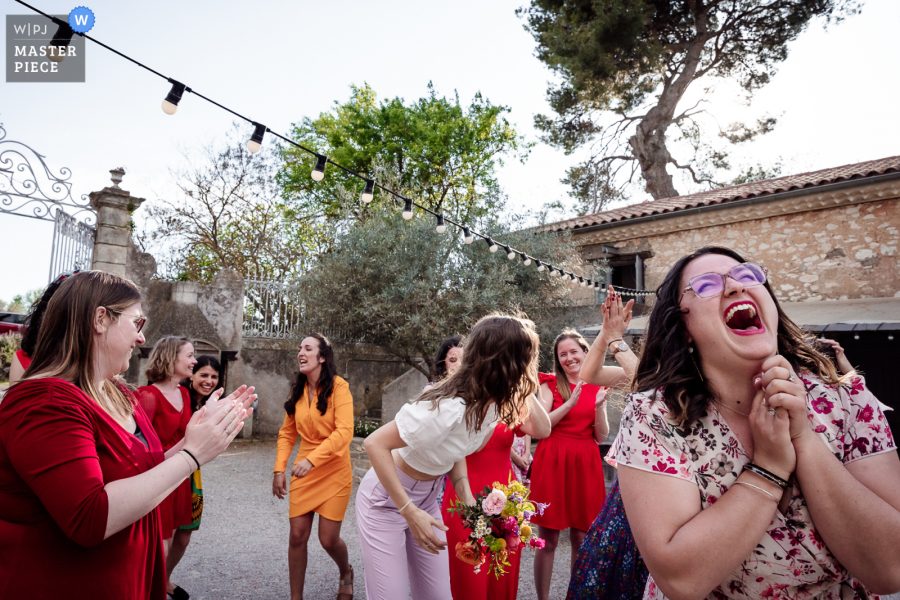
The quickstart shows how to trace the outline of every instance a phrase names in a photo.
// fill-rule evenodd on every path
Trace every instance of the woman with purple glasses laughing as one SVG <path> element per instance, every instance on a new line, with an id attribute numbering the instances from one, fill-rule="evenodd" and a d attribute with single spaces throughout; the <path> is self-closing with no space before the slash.
<path id="1" fill-rule="evenodd" d="M 878 402 L 859 378 L 838 375 L 833 364 L 782 311 L 769 285 L 767 271 L 727 248 L 705 247 L 677 261 L 658 290 L 658 300 L 650 315 L 645 345 L 631 397 L 608 457 L 618 468 L 621 494 L 635 540 L 650 572 L 643 598 L 866 598 L 900 589 L 900 466 L 893 437 Z"/>

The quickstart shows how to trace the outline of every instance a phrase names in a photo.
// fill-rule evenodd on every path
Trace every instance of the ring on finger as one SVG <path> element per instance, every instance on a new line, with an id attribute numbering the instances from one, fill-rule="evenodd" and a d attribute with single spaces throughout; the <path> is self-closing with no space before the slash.
<path id="1" fill-rule="evenodd" d="M 794 377 L 792 372 L 791 374 L 789 371 L 789 375 L 787 379 L 788 382 L 792 382 L 794 381 Z"/>
<path id="2" fill-rule="evenodd" d="M 776 413 L 776 409 L 774 408 L 769 408 L 767 411 L 767 412 L 770 416 L 774 416 Z"/>

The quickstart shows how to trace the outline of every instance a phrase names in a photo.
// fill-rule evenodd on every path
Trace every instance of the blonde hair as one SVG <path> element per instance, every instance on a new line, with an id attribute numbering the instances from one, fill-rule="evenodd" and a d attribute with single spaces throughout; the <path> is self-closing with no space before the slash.
<path id="1" fill-rule="evenodd" d="M 511 427 L 521 423 L 529 415 L 526 400 L 538 390 L 537 367 L 539 340 L 533 322 L 527 319 L 509 315 L 494 314 L 481 318 L 465 338 L 462 362 L 456 372 L 422 393 L 416 401 L 430 401 L 436 410 L 442 398 L 459 397 L 465 401 L 465 425 L 471 432 L 480 430 L 489 408 L 494 405 L 500 421 Z"/>
<path id="2" fill-rule="evenodd" d="M 151 384 L 166 380 L 174 376 L 174 366 L 179 352 L 186 344 L 191 343 L 188 338 L 179 336 L 165 336 L 157 341 L 152 350 L 148 359 L 148 363 L 145 373 L 149 384 Z"/>
<path id="3" fill-rule="evenodd" d="M 95 339 L 93 324 L 98 307 L 104 307 L 112 320 L 119 320 L 122 311 L 141 300 L 140 292 L 132 281 L 101 271 L 83 271 L 73 275 L 64 281 L 49 302 L 39 331 L 31 364 L 24 374 L 25 379 L 41 377 L 57 377 L 70 381 L 101 405 L 110 414 L 127 420 L 133 413 L 133 403 L 110 378 L 105 380 L 97 387 L 93 380 L 95 367 L 94 350 Z"/>
<path id="4" fill-rule="evenodd" d="M 571 393 L 570 385 L 576 382 L 569 382 L 566 374 L 560 362 L 557 350 L 560 343 L 566 339 L 570 339 L 576 342 L 586 354 L 590 351 L 590 347 L 584 337 L 574 329 L 568 328 L 560 333 L 556 338 L 553 345 L 554 371 L 556 378 L 556 389 L 564 400 L 569 400 Z"/>

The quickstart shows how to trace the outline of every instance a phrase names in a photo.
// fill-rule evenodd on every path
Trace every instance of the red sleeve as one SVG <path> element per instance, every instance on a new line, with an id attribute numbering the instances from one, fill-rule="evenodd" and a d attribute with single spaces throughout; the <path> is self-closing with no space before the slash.
<path id="1" fill-rule="evenodd" d="M 556 377 L 554 374 L 546 373 L 539 372 L 538 374 L 539 384 L 547 383 L 552 390 L 555 385 L 556 381 Z"/>
<path id="2" fill-rule="evenodd" d="M 49 397 L 35 398 L 32 406 L 24 411 L 19 426 L 12 430 L 6 445 L 10 462 L 18 475 L 35 494 L 64 534 L 77 544 L 88 547 L 98 544 L 104 540 L 108 515 L 108 501 L 94 437 L 94 428 L 85 408 L 61 394 L 53 394 Z"/>
<path id="3" fill-rule="evenodd" d="M 136 399 L 141 406 L 152 423 L 155 418 L 157 403 L 157 399 L 156 395 L 149 385 L 138 388 L 138 389 L 133 392 Z"/>
<path id="4" fill-rule="evenodd" d="M 20 348 L 16 350 L 15 354 L 19 361 L 23 369 L 27 370 L 30 365 L 31 361 L 31 357 L 23 350 Z"/>

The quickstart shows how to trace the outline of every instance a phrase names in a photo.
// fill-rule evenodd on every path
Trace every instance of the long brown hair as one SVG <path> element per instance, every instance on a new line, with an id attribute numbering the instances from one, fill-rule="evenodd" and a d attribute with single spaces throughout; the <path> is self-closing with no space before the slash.
<path id="1" fill-rule="evenodd" d="M 571 394 L 570 385 L 577 382 L 570 382 L 560 361 L 557 350 L 560 343 L 566 339 L 570 339 L 576 342 L 586 354 L 590 351 L 590 347 L 583 336 L 574 329 L 568 328 L 560 333 L 556 338 L 553 345 L 554 371 L 556 378 L 556 387 L 561 396 L 564 400 L 568 400 Z"/>
<path id="2" fill-rule="evenodd" d="M 747 261 L 735 251 L 725 247 L 707 246 L 679 259 L 670 270 L 656 292 L 657 301 L 649 317 L 644 348 L 632 388 L 637 391 L 661 391 L 671 417 L 682 427 L 686 427 L 705 415 L 709 404 L 716 398 L 699 371 L 701 362 L 697 351 L 692 355 L 689 349 L 688 334 L 680 304 L 682 274 L 686 266 L 695 259 L 706 254 L 718 254 L 730 257 L 740 263 Z M 785 357 L 795 370 L 805 369 L 817 374 L 825 383 L 836 384 L 843 381 L 830 360 L 813 346 L 812 339 L 784 313 L 767 280 L 764 286 L 772 299 L 778 313 L 777 342 L 778 353 Z"/>
<path id="3" fill-rule="evenodd" d="M 94 316 L 98 307 L 106 307 L 111 319 L 117 320 L 122 310 L 141 300 L 140 291 L 131 281 L 112 274 L 100 271 L 84 271 L 73 275 L 64 281 L 48 303 L 39 332 L 31 364 L 24 374 L 24 379 L 35 377 L 58 377 L 70 381 L 99 403 L 111 415 L 129 418 L 133 412 L 133 405 L 111 380 L 106 380 L 97 388 L 93 382 L 94 368 L 94 349 L 95 337 L 93 327 Z"/>
<path id="4" fill-rule="evenodd" d="M 323 416 L 327 412 L 328 400 L 332 394 L 334 386 L 334 380 L 337 375 L 337 367 L 332 344 L 323 334 L 314 332 L 309 334 L 303 338 L 310 337 L 316 339 L 319 345 L 318 351 L 320 357 L 324 359 L 317 384 L 318 393 L 316 407 Z M 307 376 L 299 371 L 292 386 L 289 398 L 284 405 L 287 414 L 294 416 L 296 408 L 296 404 L 303 396 L 307 382 Z"/>
<path id="5" fill-rule="evenodd" d="M 495 407 L 500 420 L 510 427 L 520 423 L 527 417 L 528 409 L 525 400 L 538 390 L 537 367 L 539 340 L 532 321 L 515 316 L 495 314 L 483 317 L 475 325 L 465 339 L 462 363 L 456 372 L 421 394 L 417 401 L 430 401 L 434 409 L 438 411 L 440 399 L 460 396 L 465 402 L 465 424 L 470 431 L 480 431 L 490 406 Z"/>
<path id="6" fill-rule="evenodd" d="M 145 372 L 149 384 L 167 380 L 174 375 L 175 363 L 181 348 L 190 342 L 189 338 L 178 336 L 166 336 L 159 339 L 154 346 L 150 354 Z"/>

